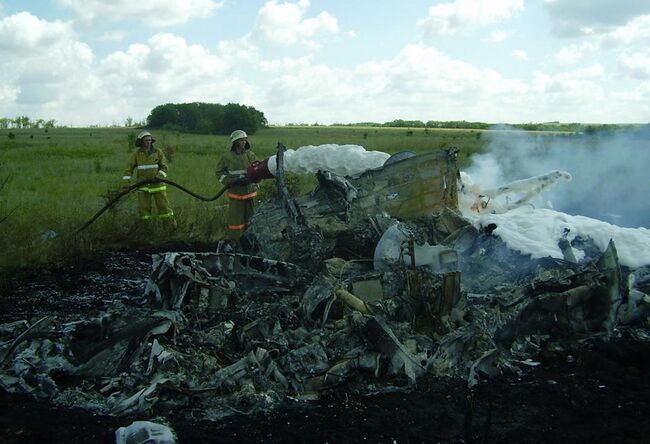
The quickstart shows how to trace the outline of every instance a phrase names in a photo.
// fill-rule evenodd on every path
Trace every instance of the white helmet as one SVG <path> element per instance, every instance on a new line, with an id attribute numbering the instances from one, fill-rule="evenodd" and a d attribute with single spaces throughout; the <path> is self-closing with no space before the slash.
<path id="1" fill-rule="evenodd" d="M 139 147 L 141 146 L 142 140 L 144 137 L 148 136 L 152 137 L 152 145 L 155 141 L 155 140 L 149 131 L 143 131 L 139 133 L 135 141 L 135 145 Z"/>
<path id="2" fill-rule="evenodd" d="M 236 130 L 231 133 L 230 138 L 231 144 L 235 142 L 237 140 L 248 137 L 246 133 L 242 130 Z"/>

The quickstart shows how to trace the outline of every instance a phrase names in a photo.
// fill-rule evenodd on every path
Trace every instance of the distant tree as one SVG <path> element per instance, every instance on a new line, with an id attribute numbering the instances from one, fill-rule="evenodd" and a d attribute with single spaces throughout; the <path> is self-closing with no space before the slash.
<path id="1" fill-rule="evenodd" d="M 180 129 L 179 113 L 175 104 L 168 103 L 163 105 L 156 106 L 152 110 L 147 118 L 147 126 L 154 128 L 161 128 L 167 125 L 168 126 L 175 129 Z"/>
<path id="2" fill-rule="evenodd" d="M 248 107 L 240 104 L 228 103 L 224 108 L 222 120 L 218 126 L 218 133 L 223 134 L 228 134 L 236 129 L 241 129 L 249 133 L 254 133 L 261 127 L 266 127 L 268 124 L 264 115 L 264 114 L 252 107 Z"/>
<path id="3" fill-rule="evenodd" d="M 529 123 L 519 124 L 512 125 L 516 128 L 524 129 L 524 130 L 528 131 L 532 131 L 539 130 L 541 126 L 542 125 L 530 122 Z"/>
<path id="4" fill-rule="evenodd" d="M 589 125 L 585 128 L 584 133 L 588 135 L 593 135 L 597 132 L 597 128 L 596 127 L 592 125 Z"/>
<path id="5" fill-rule="evenodd" d="M 172 104 L 159 105 L 153 109 L 147 118 L 147 126 L 154 128 L 164 128 L 187 132 L 211 133 L 216 134 L 228 134 L 235 129 L 241 129 L 253 135 L 259 128 L 269 126 L 263 113 L 253 107 L 232 103 L 226 105 L 195 102 L 194 103 Z"/>
<path id="6" fill-rule="evenodd" d="M 424 121 L 416 120 L 409 120 L 397 119 L 390 122 L 383 123 L 383 126 L 390 127 L 406 127 L 408 128 L 413 127 L 420 128 L 425 127 Z"/>
<path id="7" fill-rule="evenodd" d="M 179 130 L 186 132 L 192 132 L 197 130 L 197 126 L 200 114 L 200 108 L 198 103 L 190 103 L 178 105 L 178 117 L 180 126 Z"/>
<path id="8" fill-rule="evenodd" d="M 17 129 L 18 128 L 28 128 L 30 124 L 30 118 L 27 116 L 19 116 L 14 119 L 14 123 Z"/>
<path id="9" fill-rule="evenodd" d="M 0 117 L 0 129 L 19 128 L 19 129 L 32 128 L 50 128 L 55 126 L 55 120 L 45 120 L 41 118 L 35 120 L 31 120 L 28 116 L 18 116 L 14 118 Z"/>

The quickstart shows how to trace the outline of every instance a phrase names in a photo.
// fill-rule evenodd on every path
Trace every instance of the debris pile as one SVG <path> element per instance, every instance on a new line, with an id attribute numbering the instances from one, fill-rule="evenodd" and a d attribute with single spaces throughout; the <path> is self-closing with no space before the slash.
<path id="1" fill-rule="evenodd" d="M 267 411 L 286 399 L 313 400 L 326 391 L 341 388 L 349 392 L 368 393 L 412 389 L 423 374 L 463 378 L 471 386 L 506 372 L 522 373 L 538 364 L 535 359 L 541 349 L 597 335 L 616 335 L 617 329 L 627 328 L 646 338 L 650 305 L 650 267 L 632 269 L 620 265 L 614 241 L 602 252 L 590 239 L 577 237 L 571 242 L 587 252 L 582 259 L 534 258 L 509 248 L 491 227 L 478 228 L 459 212 L 454 151 L 426 156 L 408 156 L 351 179 L 323 171 L 318 173 L 319 187 L 312 194 L 293 200 L 280 191 L 278 199 L 262 204 L 246 234 L 246 249 L 203 253 L 175 252 L 153 256 L 153 269 L 140 307 L 116 304 L 96 318 L 61 323 L 49 316 L 29 326 L 26 320 L 0 325 L 0 386 L 8 392 L 28 393 L 61 406 L 76 407 L 107 415 L 162 414 L 170 410 L 201 419 L 216 419 L 235 413 Z M 279 152 L 278 187 L 284 186 Z"/>

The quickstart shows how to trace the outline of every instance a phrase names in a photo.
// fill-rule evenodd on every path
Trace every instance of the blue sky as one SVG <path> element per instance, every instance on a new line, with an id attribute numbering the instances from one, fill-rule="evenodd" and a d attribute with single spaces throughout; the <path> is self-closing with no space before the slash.
<path id="1" fill-rule="evenodd" d="M 70 126 L 121 123 L 128 117 L 142 121 L 156 104 L 190 102 L 243 103 L 263 111 L 271 124 L 388 121 L 395 119 L 484 121 L 492 124 L 553 121 L 595 123 L 648 123 L 650 117 L 650 0 L 511 0 L 387 1 L 295 0 L 291 1 L 217 0 L 113 0 L 0 0 L 0 116 L 52 119 Z"/>

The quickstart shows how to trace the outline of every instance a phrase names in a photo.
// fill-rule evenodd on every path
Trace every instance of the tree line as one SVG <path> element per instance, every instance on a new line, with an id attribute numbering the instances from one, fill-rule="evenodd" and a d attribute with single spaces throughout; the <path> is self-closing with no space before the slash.
<path id="1" fill-rule="evenodd" d="M 530 131 L 571 131 L 575 132 L 584 131 L 587 125 L 579 123 L 568 123 L 554 122 L 532 123 L 534 122 L 516 124 L 498 123 L 499 124 L 483 122 L 459 120 L 461 121 L 438 121 L 430 120 L 425 122 L 421 120 L 412 120 L 396 119 L 391 121 L 382 123 L 374 122 L 366 122 L 335 124 L 337 126 L 356 126 L 379 127 L 412 128 L 419 128 L 432 129 L 436 128 L 449 129 L 475 129 L 479 130 L 492 129 L 496 127 L 506 127 Z"/>
<path id="2" fill-rule="evenodd" d="M 194 133 L 213 134 L 229 134 L 235 129 L 242 129 L 252 134 L 260 128 L 269 127 L 264 113 L 252 107 L 233 103 L 229 103 L 225 105 L 199 102 L 177 104 L 170 103 L 154 107 L 146 120 L 139 121 L 128 116 L 122 125 L 114 123 L 109 127 L 121 127 L 140 128 L 145 127 Z M 625 124 L 594 124 L 551 122 L 536 123 L 500 124 L 462 120 L 458 121 L 410 120 L 396 119 L 385 123 L 373 122 L 335 123 L 331 125 L 298 123 L 290 123 L 285 126 L 337 126 L 360 127 L 380 127 L 438 129 L 469 129 L 479 130 L 501 128 L 509 128 L 530 131 L 562 131 L 580 133 L 590 135 L 623 130 L 628 130 L 635 134 L 647 135 L 650 124 L 641 125 Z M 32 119 L 27 116 L 19 116 L 12 118 L 0 117 L 0 129 L 13 129 L 66 128 L 54 119 Z M 99 125 L 90 125 L 90 127 L 99 127 Z"/>
<path id="3" fill-rule="evenodd" d="M 53 119 L 47 120 L 42 119 L 32 120 L 27 116 L 18 116 L 13 118 L 0 117 L 0 129 L 11 129 L 15 128 L 19 129 L 26 128 L 53 128 L 57 121 Z"/>
<path id="4" fill-rule="evenodd" d="M 234 103 L 229 103 L 225 105 L 213 103 L 194 102 L 177 104 L 171 103 L 155 106 L 147 118 L 147 127 L 193 133 L 216 134 L 229 134 L 236 129 L 242 129 L 251 135 L 261 128 L 267 127 L 268 123 L 264 113 L 252 107 Z"/>

